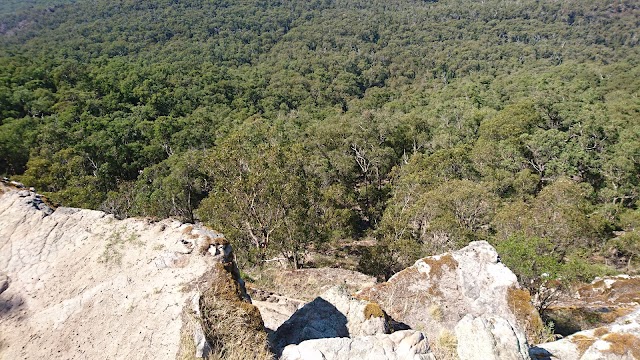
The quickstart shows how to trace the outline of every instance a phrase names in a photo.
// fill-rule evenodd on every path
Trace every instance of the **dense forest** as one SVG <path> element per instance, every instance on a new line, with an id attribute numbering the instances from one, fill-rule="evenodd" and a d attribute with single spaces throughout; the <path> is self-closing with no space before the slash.
<path id="1" fill-rule="evenodd" d="M 632 0 L 557 1 L 553 0 L 313 0 L 157 0 L 34 1 L 5 1 L 0 8 L 0 173 L 33 186 L 61 205 L 99 209 L 119 216 L 176 217 L 186 221 L 201 221 L 225 233 L 236 245 L 242 266 L 257 264 L 267 257 L 284 256 L 296 267 L 305 266 L 308 251 L 320 252 L 359 240 L 368 240 L 358 255 L 357 269 L 385 278 L 423 256 L 461 247 L 474 240 L 491 241 L 527 287 L 543 282 L 542 275 L 573 281 L 617 271 L 636 272 L 640 263 L 640 4 Z"/>

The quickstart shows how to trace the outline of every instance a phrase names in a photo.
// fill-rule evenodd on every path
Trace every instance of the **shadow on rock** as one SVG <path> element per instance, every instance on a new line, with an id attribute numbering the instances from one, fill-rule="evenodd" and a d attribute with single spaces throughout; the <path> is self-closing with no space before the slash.
<path id="1" fill-rule="evenodd" d="M 534 346 L 530 348 L 529 349 L 529 356 L 530 356 L 532 360 L 551 360 L 553 355 L 552 353 L 543 348 L 537 347 L 538 346 Z"/>
<path id="2" fill-rule="evenodd" d="M 24 300 L 21 296 L 16 294 L 12 295 L 8 295 L 7 293 L 0 294 L 0 319 L 11 315 L 15 312 L 21 309 L 24 305 Z"/>
<path id="3" fill-rule="evenodd" d="M 279 357 L 286 345 L 299 344 L 305 340 L 329 338 L 344 337 L 349 337 L 349 331 L 347 327 L 347 318 L 334 305 L 320 297 L 318 297 L 298 310 L 273 333 L 270 338 L 272 347 Z"/>

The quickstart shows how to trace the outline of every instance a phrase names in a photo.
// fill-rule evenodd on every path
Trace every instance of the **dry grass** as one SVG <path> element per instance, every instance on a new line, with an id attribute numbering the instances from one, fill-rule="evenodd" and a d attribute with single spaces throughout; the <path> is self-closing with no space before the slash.
<path id="1" fill-rule="evenodd" d="M 640 338 L 639 338 L 631 334 L 611 333 L 607 335 L 602 339 L 611 344 L 609 349 L 607 351 L 614 354 L 619 356 L 623 356 L 629 354 L 636 359 L 640 359 Z"/>
<path id="2" fill-rule="evenodd" d="M 321 295 L 326 291 L 336 285 L 344 285 L 348 293 L 354 293 L 362 289 L 363 287 L 375 284 L 375 278 L 354 272 L 342 269 L 328 268 L 314 268 L 298 270 L 285 270 L 279 266 L 269 267 L 270 268 L 248 270 L 247 273 L 251 279 L 248 286 L 265 290 L 287 297 L 306 301 L 310 301 Z"/>
<path id="3" fill-rule="evenodd" d="M 607 328 L 603 327 L 600 327 L 594 330 L 594 336 L 599 337 L 601 337 L 609 332 Z"/>
<path id="4" fill-rule="evenodd" d="M 543 342 L 547 340 L 547 335 L 545 332 L 545 327 L 537 311 L 531 302 L 531 298 L 528 291 L 520 289 L 514 287 L 510 287 L 507 292 L 507 300 L 510 310 L 515 314 L 518 324 L 524 328 L 528 340 L 531 344 L 535 344 Z"/>
<path id="5" fill-rule="evenodd" d="M 569 338 L 572 343 L 576 345 L 578 352 L 580 357 L 587 351 L 596 340 L 596 339 L 588 336 L 580 335 L 575 335 Z"/>
<path id="6" fill-rule="evenodd" d="M 441 306 L 437 304 L 432 304 L 428 309 L 428 313 L 431 318 L 435 321 L 440 322 L 444 319 L 444 314 Z"/>
<path id="7" fill-rule="evenodd" d="M 183 319 L 183 326 L 180 333 L 180 339 L 178 351 L 176 358 L 176 360 L 202 360 L 196 357 L 195 354 L 196 345 L 193 338 L 192 333 L 192 322 L 197 320 L 191 315 L 184 314 Z"/>
<path id="8" fill-rule="evenodd" d="M 441 360 L 458 360 L 457 349 L 457 339 L 454 333 L 447 329 L 443 329 L 439 334 L 435 341 L 431 345 L 431 349 L 434 354 L 436 359 Z"/>
<path id="9" fill-rule="evenodd" d="M 206 300 L 206 305 L 203 311 L 203 319 L 205 330 L 205 334 L 212 347 L 212 352 L 208 358 L 212 360 L 273 360 L 273 354 L 269 351 L 266 332 L 264 331 L 259 311 L 253 305 L 246 303 L 240 306 L 236 303 L 217 298 Z"/>
<path id="10" fill-rule="evenodd" d="M 192 230 L 193 230 L 193 226 L 191 225 L 189 225 L 183 229 L 182 234 L 186 235 L 191 234 Z"/>
<path id="11" fill-rule="evenodd" d="M 213 350 L 210 359 L 221 360 L 262 360 L 273 359 L 273 355 L 269 350 L 267 337 L 259 310 L 251 304 L 242 300 L 240 286 L 232 273 L 221 264 L 215 267 L 214 273 L 207 276 L 216 280 L 202 294 L 200 300 L 200 308 L 202 315 L 202 321 L 205 334 Z"/>

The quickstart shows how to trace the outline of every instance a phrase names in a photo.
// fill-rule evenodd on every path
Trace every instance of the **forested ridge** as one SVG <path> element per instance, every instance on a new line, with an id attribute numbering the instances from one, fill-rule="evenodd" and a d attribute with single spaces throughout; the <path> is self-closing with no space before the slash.
<path id="1" fill-rule="evenodd" d="M 241 263 L 258 263 L 267 256 L 285 256 L 298 268 L 311 248 L 320 252 L 360 238 L 374 241 L 359 253 L 358 269 L 385 278 L 421 257 L 460 247 L 474 240 L 489 240 L 524 283 L 536 283 L 542 273 L 581 280 L 618 270 L 635 272 L 640 262 L 640 99 L 639 4 L 633 0 L 557 1 L 282 0 L 200 1 L 79 0 L 71 2 L 4 3 L 0 15 L 0 172 L 35 187 L 60 205 L 101 209 L 119 216 L 178 217 L 187 221 L 203 221 L 235 240 Z"/>

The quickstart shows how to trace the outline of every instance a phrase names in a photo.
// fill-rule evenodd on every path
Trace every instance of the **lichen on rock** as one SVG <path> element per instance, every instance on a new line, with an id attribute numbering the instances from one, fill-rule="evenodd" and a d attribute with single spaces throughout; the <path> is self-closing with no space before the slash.
<path id="1" fill-rule="evenodd" d="M 520 288 L 515 275 L 499 261 L 497 252 L 489 243 L 483 241 L 472 243 L 460 250 L 418 260 L 413 266 L 401 271 L 384 283 L 373 286 L 358 293 L 357 297 L 377 302 L 394 319 L 402 322 L 414 328 L 423 329 L 429 338 L 435 339 L 443 330 L 452 330 L 465 315 L 479 316 L 483 315 L 500 317 L 512 324 L 527 329 L 527 335 L 533 337 L 541 327 L 542 322 L 536 310 L 531 304 L 529 294 Z"/>

